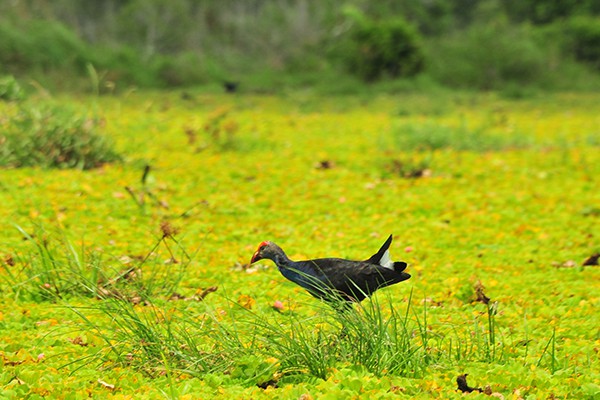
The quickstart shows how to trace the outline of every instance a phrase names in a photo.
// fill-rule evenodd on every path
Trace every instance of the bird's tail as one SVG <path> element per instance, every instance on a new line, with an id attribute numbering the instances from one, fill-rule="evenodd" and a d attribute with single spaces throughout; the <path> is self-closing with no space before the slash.
<path id="1" fill-rule="evenodd" d="M 402 261 L 398 262 L 394 262 L 393 264 L 393 267 L 394 271 L 399 272 L 400 272 L 404 271 L 407 267 L 407 263 Z"/>
<path id="2" fill-rule="evenodd" d="M 392 261 L 389 250 L 391 244 L 393 239 L 391 234 L 382 246 L 377 253 L 370 257 L 367 262 L 380 265 L 385 268 L 398 272 L 402 272 L 408 265 L 404 262 L 396 262 Z"/>

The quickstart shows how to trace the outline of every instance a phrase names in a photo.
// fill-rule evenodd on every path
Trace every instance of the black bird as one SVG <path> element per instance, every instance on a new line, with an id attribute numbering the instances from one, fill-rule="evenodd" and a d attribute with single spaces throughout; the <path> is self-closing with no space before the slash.
<path id="1" fill-rule="evenodd" d="M 237 91 L 239 84 L 239 82 L 228 81 L 224 81 L 223 83 L 223 87 L 224 87 L 226 93 L 234 93 Z"/>
<path id="2" fill-rule="evenodd" d="M 389 250 L 392 240 L 391 234 L 379 251 L 368 259 L 363 261 L 355 261 L 337 258 L 326 258 L 298 261 L 291 261 L 281 248 L 273 242 L 267 241 L 262 242 L 252 257 L 251 264 L 262 259 L 270 259 L 275 263 L 283 276 L 306 289 L 312 296 L 331 302 L 342 300 L 348 304 L 352 302 L 360 302 L 366 297 L 371 295 L 378 289 L 395 284 L 410 278 L 408 273 L 403 272 L 408 265 L 404 262 L 395 262 L 391 260 Z"/>

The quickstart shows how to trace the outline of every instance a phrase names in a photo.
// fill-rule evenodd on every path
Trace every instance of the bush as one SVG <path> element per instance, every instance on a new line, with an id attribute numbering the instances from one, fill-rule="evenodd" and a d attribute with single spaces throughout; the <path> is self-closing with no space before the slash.
<path id="1" fill-rule="evenodd" d="M 72 67 L 82 72 L 89 57 L 87 47 L 73 32 L 60 23 L 48 21 L 35 20 L 29 21 L 23 26 L 16 25 L 7 20 L 0 20 L 0 65 L 8 71 L 20 71 L 21 69 L 38 68 L 45 70 L 56 68 Z"/>
<path id="2" fill-rule="evenodd" d="M 380 21 L 369 20 L 361 14 L 355 12 L 352 17 L 355 21 L 354 27 L 349 32 L 350 36 L 345 61 L 347 67 L 352 73 L 357 75 L 366 81 L 374 81 L 385 75 L 393 78 L 414 76 L 424 69 L 424 57 L 419 42 L 419 38 L 415 29 L 402 18 L 396 18 Z"/>
<path id="3" fill-rule="evenodd" d="M 16 168 L 20 167 L 37 166 L 45 168 L 73 168 L 88 169 L 97 167 L 103 164 L 120 160 L 120 156 L 114 151 L 111 142 L 97 132 L 101 124 L 100 120 L 83 116 L 63 107 L 49 106 L 35 107 L 28 105 L 21 105 L 15 115 L 0 121 L 0 167 Z"/>
<path id="4" fill-rule="evenodd" d="M 9 75 L 9 76 L 0 77 L 0 100 L 11 101 L 17 101 L 25 99 L 25 93 L 17 81 L 13 76 Z"/>
<path id="5" fill-rule="evenodd" d="M 568 41 L 571 49 L 576 60 L 584 62 L 590 65 L 596 70 L 600 70 L 600 18 L 584 17 L 575 17 L 568 21 L 566 31 L 568 37 Z"/>
<path id="6" fill-rule="evenodd" d="M 90 63 L 105 79 L 113 84 L 118 83 L 132 84 L 148 87 L 160 86 L 163 77 L 159 76 L 161 60 L 156 61 L 143 59 L 139 51 L 125 46 L 90 46 L 84 42 L 71 30 L 58 22 L 30 20 L 25 24 L 12 23 L 9 19 L 0 19 L 0 72 L 5 72 L 20 76 L 32 77 L 45 86 L 53 86 L 52 74 L 57 72 L 61 78 L 60 87 L 79 88 L 86 82 L 87 67 Z M 189 69 L 193 65 L 190 59 Z"/>
<path id="7" fill-rule="evenodd" d="M 204 83 L 208 81 L 211 77 L 207 72 L 205 66 L 205 61 L 198 54 L 191 52 L 184 52 L 171 57 L 163 57 L 159 62 L 158 70 L 157 74 L 161 81 L 170 87 L 174 87 Z"/>
<path id="8" fill-rule="evenodd" d="M 124 46 L 120 46 L 115 48 L 103 47 L 96 47 L 92 55 L 91 60 L 92 65 L 102 74 L 105 80 L 119 86 L 124 86 L 128 84 L 132 84 L 144 87 L 155 87 L 160 86 L 158 80 L 156 69 L 150 61 L 144 61 L 137 50 Z"/>
<path id="9" fill-rule="evenodd" d="M 428 58 L 428 63 L 430 71 L 436 80 L 451 87 L 468 87 L 486 90 L 501 89 L 507 84 L 534 84 L 543 79 L 552 60 L 550 49 L 538 43 L 530 27 L 510 25 L 500 21 L 494 23 L 473 25 L 466 30 L 438 40 L 432 44 Z"/>

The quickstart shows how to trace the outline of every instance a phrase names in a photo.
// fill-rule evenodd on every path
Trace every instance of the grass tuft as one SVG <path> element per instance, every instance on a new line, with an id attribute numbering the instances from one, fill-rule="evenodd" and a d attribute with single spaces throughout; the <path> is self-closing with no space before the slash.
<path id="1" fill-rule="evenodd" d="M 376 376 L 392 375 L 417 378 L 423 376 L 429 367 L 443 359 L 462 361 L 495 361 L 492 354 L 483 359 L 472 349 L 476 348 L 491 351 L 492 345 L 486 346 L 487 338 L 476 335 L 471 339 L 460 338 L 456 331 L 434 331 L 428 319 L 427 307 L 424 302 L 422 314 L 414 312 L 411 307 L 412 293 L 402 311 L 392 303 L 381 304 L 376 296 L 353 307 L 316 303 L 317 312 L 310 316 L 299 311 L 288 310 L 273 317 L 272 312 L 254 311 L 231 300 L 229 310 L 209 309 L 196 315 L 175 305 L 159 305 L 148 303 L 145 308 L 120 299 L 103 302 L 96 308 L 110 324 L 100 328 L 80 310 L 74 309 L 87 324 L 87 330 L 101 330 L 108 347 L 98 356 L 103 360 L 129 365 L 133 364 L 153 375 L 168 367 L 173 373 L 185 373 L 198 376 L 215 373 L 225 373 L 244 386 L 263 385 L 279 381 L 291 383 L 304 382 L 311 379 L 328 379 L 339 366 L 359 367 Z"/>
<path id="2" fill-rule="evenodd" d="M 169 296 L 175 293 L 183 276 L 183 271 L 192 259 L 172 235 L 160 237 L 156 244 L 146 256 L 138 260 L 126 256 L 108 259 L 98 251 L 88 250 L 83 242 L 78 247 L 64 234 L 58 238 L 49 237 L 42 231 L 36 234 L 30 234 L 21 227 L 17 226 L 18 231 L 33 247 L 26 256 L 12 258 L 10 263 L 5 262 L 1 264 L 5 274 L 1 275 L 16 299 L 27 299 L 35 301 L 51 301 L 76 297 L 87 297 L 103 299 L 110 298 L 119 298 L 134 303 L 145 301 L 155 295 Z M 171 258 L 168 263 L 160 262 L 156 252 L 162 244 Z M 171 240 L 181 254 L 182 262 L 177 260 L 173 251 L 168 244 L 167 239 Z"/>
<path id="3" fill-rule="evenodd" d="M 35 106 L 28 104 L 21 104 L 15 113 L 4 119 L 0 119 L 0 128 L 3 132 L 0 138 L 0 167 L 11 168 L 31 167 L 35 166 L 45 168 L 64 168 L 90 169 L 99 167 L 107 163 L 116 162 L 122 159 L 114 149 L 112 142 L 106 137 L 98 134 L 103 122 L 100 118 L 90 118 L 77 114 L 73 109 L 49 105 Z"/>
<path id="4" fill-rule="evenodd" d="M 392 132 L 393 145 L 400 151 L 424 151 L 447 150 L 481 152 L 497 151 L 523 147 L 529 145 L 524 138 L 516 135 L 506 136 L 490 133 L 488 126 L 470 127 L 463 121 L 459 126 L 452 126 L 429 122 L 417 123 L 403 123 L 396 126 Z"/>

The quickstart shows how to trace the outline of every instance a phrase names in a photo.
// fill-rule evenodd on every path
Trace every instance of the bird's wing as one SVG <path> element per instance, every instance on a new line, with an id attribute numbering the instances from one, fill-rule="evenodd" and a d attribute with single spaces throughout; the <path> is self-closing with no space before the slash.
<path id="1" fill-rule="evenodd" d="M 294 265 L 303 277 L 298 283 L 304 287 L 316 297 L 328 297 L 333 292 L 348 300 L 360 301 L 380 288 L 409 279 L 410 275 L 401 271 L 406 267 L 405 263 L 398 262 L 393 265 L 399 268 L 390 269 L 377 264 L 372 264 L 366 261 L 357 261 L 335 258 L 323 258 L 294 262 Z"/>
<path id="2" fill-rule="evenodd" d="M 380 287 L 407 279 L 402 274 L 390 269 L 363 261 L 355 261 L 336 258 L 308 260 L 314 270 L 318 272 L 318 277 L 328 286 L 349 295 L 353 293 L 360 297 L 364 297 L 359 294 L 371 294 Z"/>

